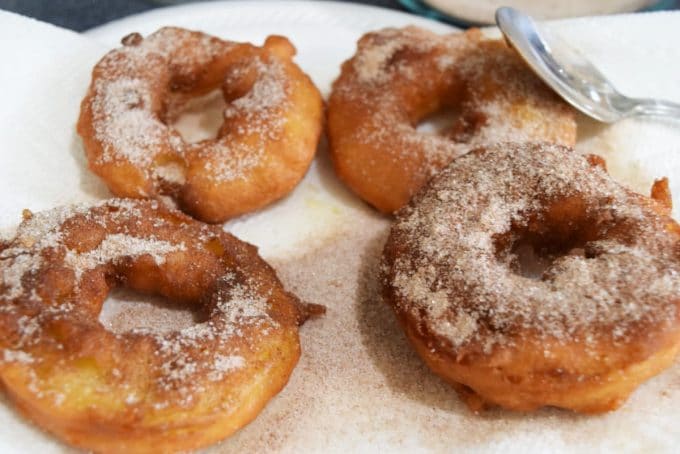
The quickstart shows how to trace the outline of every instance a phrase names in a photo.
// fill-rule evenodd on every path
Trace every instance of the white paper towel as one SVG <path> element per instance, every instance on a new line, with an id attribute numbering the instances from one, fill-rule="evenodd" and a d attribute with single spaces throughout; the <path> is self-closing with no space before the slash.
<path id="1" fill-rule="evenodd" d="M 267 424 L 276 420 L 277 411 L 301 395 L 320 393 L 306 410 L 312 420 L 300 416 L 298 436 L 283 444 L 281 450 L 343 452 L 352 447 L 365 452 L 378 448 L 422 451 L 461 447 L 476 451 L 534 452 L 600 449 L 674 451 L 680 439 L 680 387 L 678 366 L 644 386 L 633 396 L 630 403 L 616 413 L 592 418 L 577 418 L 561 412 L 545 412 L 530 416 L 505 414 L 482 418 L 410 398 L 390 388 L 361 341 L 361 334 L 355 324 L 362 321 L 361 314 L 354 316 L 355 305 L 348 303 L 347 308 L 332 308 L 327 319 L 303 329 L 304 357 L 283 397 L 276 399 L 254 423 L 215 451 L 235 449 L 270 433 Z M 61 204 L 108 197 L 108 190 L 86 169 L 75 127 L 80 101 L 87 87 L 92 66 L 114 42 L 102 46 L 76 34 L 18 16 L 0 11 L 0 86 L 4 92 L 0 110 L 0 222 L 0 228 L 10 228 L 18 222 L 22 208 L 38 210 Z M 680 13 L 666 13 L 558 22 L 553 27 L 599 65 L 621 89 L 635 96 L 660 96 L 680 102 L 680 50 L 674 45 L 680 41 Z M 680 127 L 672 122 L 628 121 L 606 127 L 583 119 L 581 123 L 579 149 L 605 155 L 612 174 L 645 193 L 654 177 L 669 175 L 674 193 L 680 197 Z M 299 230 L 288 238 L 314 239 L 311 231 L 373 215 L 344 191 L 331 174 L 325 161 L 320 161 L 296 193 L 281 204 L 231 225 L 260 245 L 268 256 L 281 256 L 289 250 L 282 247 L 282 231 Z M 29 425 L 7 405 L 0 405 L 0 452 L 62 452 L 63 445 Z M 323 362 L 337 351 L 336 339 L 344 339 L 332 330 L 344 332 L 352 346 L 353 368 L 335 368 L 333 362 Z M 403 370 L 403 374 L 419 373 L 434 400 L 457 401 L 449 389 L 437 386 L 428 372 Z M 456 435 L 456 427 L 476 427 L 484 437 L 464 445 Z M 319 367 L 328 368 L 328 383 L 339 383 L 332 394 L 307 371 Z M 405 344 L 394 329 L 386 342 Z M 362 399 L 360 393 L 375 393 L 374 400 Z M 346 322 L 338 311 L 349 312 Z M 361 371 L 360 381 L 351 373 Z M 398 408 L 399 415 L 385 413 Z"/>
<path id="2" fill-rule="evenodd" d="M 9 228 L 19 222 L 22 209 L 43 210 L 57 205 L 106 197 L 108 193 L 96 179 L 86 171 L 75 128 L 80 102 L 89 84 L 89 70 L 106 50 L 102 46 L 73 32 L 0 10 L 0 86 L 3 94 L 0 106 L 0 189 L 0 228 Z"/>

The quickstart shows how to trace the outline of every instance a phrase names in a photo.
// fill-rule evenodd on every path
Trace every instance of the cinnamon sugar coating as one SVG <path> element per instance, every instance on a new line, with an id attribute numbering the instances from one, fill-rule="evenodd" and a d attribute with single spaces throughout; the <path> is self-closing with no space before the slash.
<path id="1" fill-rule="evenodd" d="M 258 256 L 255 248 L 216 227 L 202 224 L 155 201 L 112 199 L 93 206 L 71 206 L 35 214 L 28 213 L 13 239 L 0 245 L 0 379 L 9 397 L 28 418 L 71 444 L 96 451 L 147 452 L 190 450 L 216 442 L 252 420 L 271 397 L 284 386 L 299 357 L 298 325 L 307 317 L 307 310 L 282 286 L 272 268 Z M 202 317 L 198 323 L 180 330 L 158 333 L 137 329 L 122 333 L 109 332 L 97 320 L 107 294 L 114 286 L 123 286 L 140 292 L 158 294 L 174 302 L 197 307 Z"/>
<path id="2" fill-rule="evenodd" d="M 134 198 L 171 196 L 186 213 L 208 222 L 219 222 L 262 207 L 284 196 L 293 189 L 304 175 L 314 156 L 321 131 L 322 105 L 320 94 L 309 78 L 292 60 L 296 50 L 285 37 L 270 36 L 262 47 L 222 40 L 202 33 L 174 27 L 165 27 L 145 38 L 135 33 L 123 39 L 123 47 L 111 51 L 95 66 L 89 91 L 82 102 L 78 130 L 83 141 L 90 169 L 102 178 L 115 195 Z M 221 88 L 227 105 L 223 123 L 216 138 L 195 143 L 186 143 L 177 132 L 168 125 L 188 99 Z"/>
<path id="3" fill-rule="evenodd" d="M 337 174 L 359 196 L 383 212 L 392 212 L 406 204 L 412 195 L 433 175 L 452 160 L 478 146 L 503 141 L 547 141 L 573 147 L 576 137 L 576 126 L 573 111 L 534 75 L 514 52 L 502 41 L 485 39 L 479 30 L 445 35 L 439 35 L 413 26 L 400 29 L 389 28 L 367 34 L 361 38 L 355 55 L 343 64 L 341 74 L 334 84 L 328 107 L 328 130 L 331 153 Z M 416 129 L 419 122 L 440 110 L 453 110 L 454 121 L 445 135 L 421 132 Z"/>
<path id="4" fill-rule="evenodd" d="M 412 342 L 431 368 L 451 382 L 473 389 L 476 404 L 492 403 L 519 410 L 531 410 L 548 404 L 589 413 L 617 408 L 639 383 L 669 366 L 680 347 L 680 226 L 670 218 L 668 200 L 660 202 L 634 193 L 612 180 L 598 163 L 558 145 L 504 143 L 476 150 L 454 161 L 428 184 L 398 215 L 385 248 L 383 265 L 385 297 L 396 311 Z"/>

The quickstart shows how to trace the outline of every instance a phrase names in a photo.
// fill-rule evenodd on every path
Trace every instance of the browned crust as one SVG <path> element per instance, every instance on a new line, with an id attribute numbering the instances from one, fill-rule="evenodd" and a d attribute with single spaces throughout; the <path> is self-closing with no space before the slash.
<path id="1" fill-rule="evenodd" d="M 618 408 L 641 383 L 670 366 L 680 351 L 680 294 L 667 302 L 676 309 L 674 318 L 634 322 L 625 339 L 614 339 L 609 328 L 598 326 L 599 332 L 588 343 L 577 332 L 568 339 L 557 339 L 529 329 L 519 329 L 512 332 L 512 341 L 489 348 L 484 345 L 484 336 L 454 347 L 449 339 L 432 331 L 423 315 L 413 310 L 413 305 L 397 288 L 395 282 L 395 263 L 401 257 L 412 257 L 420 252 L 411 248 L 412 240 L 401 230 L 393 228 L 383 251 L 383 298 L 394 310 L 410 341 L 428 366 L 437 374 L 453 385 L 474 412 L 492 406 L 498 406 L 517 411 L 532 411 L 545 406 L 553 406 L 585 413 L 600 413 Z M 643 209 L 648 223 L 661 231 L 653 233 L 665 238 L 663 244 L 670 244 L 672 250 L 663 252 L 674 267 L 680 257 L 680 226 L 669 216 L 667 183 L 666 179 L 658 181 L 652 190 L 656 197 L 648 198 L 624 189 L 628 202 Z M 628 232 L 612 229 L 608 237 L 627 236 Z M 600 160 L 589 158 L 589 163 L 601 169 Z M 554 228 L 570 223 L 568 217 Z M 650 285 L 640 281 L 639 286 Z M 570 213 L 567 206 L 563 213 Z"/>
<path id="2" fill-rule="evenodd" d="M 398 309 L 399 302 L 392 302 L 388 292 L 385 298 L 396 311 L 400 323 L 412 345 L 431 370 L 451 384 L 472 412 L 478 412 L 497 406 L 516 411 L 529 412 L 548 406 L 552 406 L 590 414 L 601 413 L 619 408 L 639 385 L 672 365 L 680 350 L 680 331 L 669 331 L 651 339 L 640 331 L 637 342 L 632 342 L 622 349 L 603 343 L 599 347 L 603 356 L 608 358 L 608 364 L 584 354 L 585 344 L 575 344 L 565 347 L 559 355 L 552 356 L 548 362 L 541 354 L 546 343 L 528 332 L 518 335 L 527 342 L 511 350 L 498 349 L 489 355 L 461 354 L 442 347 L 441 340 L 424 330 L 418 331 L 423 326 L 409 314 L 405 314 Z M 567 373 L 555 365 L 568 364 L 572 371 L 588 372 L 589 376 L 584 379 L 579 372 Z"/>
<path id="3" fill-rule="evenodd" d="M 672 199 L 668 178 L 666 177 L 654 181 L 651 190 L 651 198 L 655 200 L 661 204 L 665 209 L 665 214 L 670 215 L 673 206 Z"/>
<path id="4" fill-rule="evenodd" d="M 323 106 L 320 94 L 311 79 L 292 61 L 296 49 L 285 37 L 270 36 L 262 47 L 225 41 L 202 33 L 166 26 L 143 40 L 137 33 L 123 39 L 125 46 L 110 52 L 93 69 L 91 86 L 82 102 L 77 128 L 82 139 L 90 170 L 99 175 L 116 196 L 137 198 L 169 196 L 175 199 L 182 210 L 203 221 L 217 223 L 263 207 L 287 195 L 304 176 L 315 154 L 322 128 Z M 264 115 L 253 107 L 225 119 L 217 138 L 194 144 L 184 143 L 178 133 L 167 125 L 170 116 L 187 98 L 204 94 L 221 87 L 227 77 L 232 81 L 222 88 L 226 102 L 231 103 L 256 91 L 256 83 L 266 77 L 262 65 L 277 65 L 279 82 L 285 87 L 284 99 Z M 107 138 L 106 129 L 121 117 L 121 113 L 105 115 L 98 113 L 106 99 L 105 85 L 130 80 L 142 81 L 145 88 L 139 91 L 150 100 L 127 107 L 125 99 L 119 99 L 117 109 L 145 111 L 154 131 L 130 131 L 137 126 L 111 129 L 130 135 L 123 144 L 109 143 L 120 138 Z M 236 162 L 251 162 L 228 175 L 218 170 L 226 161 L 237 167 Z M 150 159 L 129 157 L 132 141 L 136 143 Z M 211 53 L 211 57 L 202 59 L 197 53 L 199 48 Z M 173 178 L 166 179 L 163 174 L 166 168 L 172 168 Z M 148 47 L 148 53 L 141 57 L 134 54 Z M 145 135 L 156 137 L 150 141 Z"/>
<path id="5" fill-rule="evenodd" d="M 340 75 L 333 85 L 327 112 L 330 153 L 336 172 L 342 181 L 360 197 L 382 212 L 391 213 L 405 205 L 421 186 L 450 161 L 487 141 L 518 141 L 518 133 L 526 140 L 555 142 L 567 146 L 574 146 L 576 138 L 576 125 L 573 111 L 525 67 L 523 63 L 506 44 L 499 40 L 488 40 L 475 28 L 464 33 L 440 36 L 413 26 L 400 29 L 386 29 L 366 34 L 359 40 L 356 54 L 343 64 Z M 446 135 L 441 137 L 417 132 L 415 128 L 425 117 L 445 109 L 455 111 L 455 120 Z"/>
<path id="6" fill-rule="evenodd" d="M 70 444 L 99 452 L 172 452 L 200 448 L 225 438 L 256 417 L 266 403 L 284 387 L 300 355 L 298 327 L 310 314 L 319 313 L 318 308 L 308 308 L 283 288 L 273 269 L 258 256 L 256 248 L 223 231 L 221 227 L 205 225 L 153 201 L 111 200 L 72 215 L 57 228 L 62 232 L 60 241 L 42 249 L 32 249 L 31 230 L 20 230 L 17 239 L 0 245 L 0 253 L 7 250 L 40 257 L 36 273 L 29 272 L 21 277 L 22 293 L 11 299 L 1 297 L 10 282 L 0 284 L 0 352 L 0 384 L 11 400 L 26 417 Z M 96 321 L 109 289 L 122 283 L 135 290 L 157 294 L 201 308 L 208 318 L 201 326 L 214 326 L 207 335 L 133 333 L 114 335 Z M 78 248 L 79 254 L 87 254 L 113 235 L 123 232 L 130 237 L 172 242 L 183 247 L 168 252 L 162 263 L 153 262 L 149 254 L 122 256 L 83 270 L 79 281 L 65 264 L 66 248 Z M 236 369 L 216 369 L 210 364 L 218 358 L 237 353 L 241 362 Z M 265 312 L 250 320 L 238 314 L 252 311 L 260 298 Z M 168 367 L 181 372 L 181 364 L 194 364 L 184 375 L 166 377 Z M 19 352 L 30 357 L 30 361 L 8 359 L 6 351 Z M 0 255 L 0 269 L 12 265 L 14 257 Z M 24 327 L 31 319 L 38 324 L 28 332 Z M 237 305 L 235 311 L 221 308 L 225 303 Z M 172 344 L 179 336 L 186 336 L 187 342 Z M 137 394 L 133 403 L 128 401 L 131 390 Z M 36 222 L 37 218 L 31 214 L 24 222 Z M 170 341 L 170 350 L 162 346 Z"/>

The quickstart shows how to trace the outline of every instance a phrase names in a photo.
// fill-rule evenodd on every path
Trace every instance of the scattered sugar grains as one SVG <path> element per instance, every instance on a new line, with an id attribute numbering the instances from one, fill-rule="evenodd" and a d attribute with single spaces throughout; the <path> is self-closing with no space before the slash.
<path id="1" fill-rule="evenodd" d="M 145 330 L 160 334 L 169 333 L 187 328 L 197 323 L 200 315 L 184 307 L 168 306 L 166 298 L 158 296 L 142 295 L 124 288 L 118 288 L 111 292 L 104 303 L 99 318 L 100 323 L 108 330 L 115 334 L 123 334 L 134 329 Z"/>
<path id="2" fill-rule="evenodd" d="M 307 322 L 301 329 L 302 356 L 288 384 L 254 421 L 227 440 L 206 450 L 211 453 L 256 452 L 344 452 L 349 451 L 450 452 L 453 446 L 458 450 L 492 450 L 509 446 L 517 447 L 516 440 L 526 441 L 522 446 L 530 451 L 590 449 L 594 446 L 611 449 L 619 447 L 622 440 L 641 449 L 670 445 L 659 444 L 659 431 L 676 431 L 673 416 L 680 401 L 680 364 L 640 388 L 624 410 L 605 415 L 583 417 L 559 410 L 545 410 L 521 416 L 500 410 L 488 412 L 482 417 L 471 413 L 449 385 L 438 378 L 423 364 L 406 339 L 389 306 L 381 301 L 378 274 L 382 248 L 389 230 L 390 220 L 359 212 L 353 221 L 351 231 L 337 236 L 301 258 L 289 261 L 282 259 L 272 262 L 285 286 L 305 301 L 327 305 L 328 312 L 323 318 Z M 644 422 L 640 422 L 639 414 L 645 414 Z"/>

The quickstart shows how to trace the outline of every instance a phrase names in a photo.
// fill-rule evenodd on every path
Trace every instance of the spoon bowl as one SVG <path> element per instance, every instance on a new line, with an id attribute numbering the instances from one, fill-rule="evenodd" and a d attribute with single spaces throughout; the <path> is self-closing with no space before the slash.
<path id="1" fill-rule="evenodd" d="M 601 72 L 585 57 L 556 36 L 540 28 L 530 16 L 510 7 L 501 7 L 496 12 L 496 22 L 509 43 L 540 78 L 570 104 L 587 115 L 602 122 L 611 123 L 627 117 L 642 116 L 670 117 L 680 119 L 680 104 L 660 100 L 631 98 L 621 94 Z"/>

